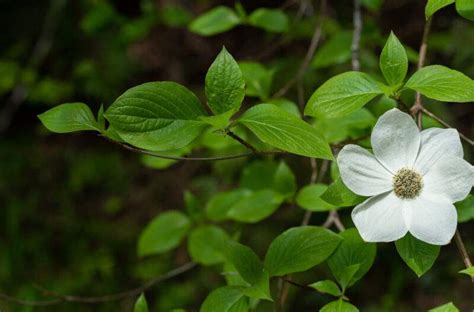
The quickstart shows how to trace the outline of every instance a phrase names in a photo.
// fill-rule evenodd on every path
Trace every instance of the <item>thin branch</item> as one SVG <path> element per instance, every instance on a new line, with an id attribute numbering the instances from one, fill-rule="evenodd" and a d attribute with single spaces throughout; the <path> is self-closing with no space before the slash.
<path id="1" fill-rule="evenodd" d="M 362 29 L 362 25 L 361 6 L 360 0 L 354 0 L 353 17 L 353 32 L 351 49 L 352 59 L 352 70 L 356 71 L 360 71 L 360 41 Z"/>
<path id="2" fill-rule="evenodd" d="M 318 171 L 317 162 L 315 158 L 310 158 L 311 170 L 312 171 L 310 179 L 310 184 L 315 184 L 318 178 Z M 304 215 L 301 225 L 308 225 L 311 217 L 312 215 L 312 211 L 308 210 L 307 210 Z"/>
<path id="3" fill-rule="evenodd" d="M 90 304 L 95 304 L 120 300 L 125 298 L 137 296 L 155 285 L 159 283 L 175 277 L 193 269 L 197 264 L 193 262 L 189 262 L 151 280 L 139 287 L 118 293 L 95 297 L 87 296 L 65 295 L 49 290 L 42 288 L 43 291 L 50 296 L 57 297 L 54 299 L 41 301 L 25 300 L 0 293 L 0 300 L 2 300 L 22 305 L 33 306 L 46 306 L 55 305 L 64 302 L 72 302 Z"/>
<path id="4" fill-rule="evenodd" d="M 282 96 L 286 94 L 290 88 L 294 86 L 298 81 L 302 79 L 310 64 L 311 60 L 320 41 L 322 32 L 322 21 L 325 14 L 326 8 L 326 0 L 322 0 L 321 2 L 320 17 L 318 23 L 317 23 L 312 36 L 310 44 L 307 51 L 304 59 L 298 70 L 297 74 L 291 79 L 279 90 L 271 97 L 277 98 Z"/>
<path id="5" fill-rule="evenodd" d="M 345 230 L 345 228 L 340 219 L 338 212 L 335 210 L 331 210 L 329 213 L 327 218 L 323 225 L 323 227 L 328 228 L 332 226 L 334 224 L 339 231 L 341 232 Z"/>
<path id="6" fill-rule="evenodd" d="M 472 267 L 472 262 L 468 254 L 461 236 L 459 230 L 456 230 L 455 237 L 455 241 L 466 268 L 468 268 Z M 471 279 L 474 284 L 474 277 L 472 276 L 471 275 Z"/>
<path id="7" fill-rule="evenodd" d="M 421 108 L 421 112 L 425 114 L 438 122 L 447 128 L 455 128 L 449 125 L 449 124 L 433 113 L 427 109 L 423 106 Z M 465 141 L 472 146 L 474 146 L 474 141 L 463 134 L 459 132 L 458 132 L 460 137 Z"/>
<path id="8" fill-rule="evenodd" d="M 423 105 L 421 98 L 421 94 L 417 91 L 416 96 L 415 103 L 411 109 L 411 113 L 417 117 L 418 128 L 422 129 L 422 115 L 423 113 L 434 119 L 439 122 L 445 127 L 452 128 L 451 126 L 433 113 L 426 109 Z M 428 37 L 431 29 L 432 18 L 430 17 L 426 22 L 424 28 L 423 36 L 419 51 L 419 57 L 417 69 L 420 70 L 424 66 L 426 58 Z M 455 237 L 455 241 L 459 251 L 462 259 L 467 269 L 472 266 L 472 262 L 470 259 L 461 236 L 459 230 L 456 230 Z M 471 145 L 474 145 L 473 141 L 465 136 L 459 132 L 460 137 L 462 138 Z M 474 276 L 471 281 L 474 283 Z"/>
<path id="9" fill-rule="evenodd" d="M 40 67 L 49 53 L 53 44 L 53 41 L 59 21 L 62 16 L 61 13 L 67 2 L 67 0 L 51 0 L 40 34 L 35 44 L 27 65 L 33 69 L 36 69 Z M 6 131 L 9 127 L 16 112 L 27 98 L 29 91 L 27 87 L 17 78 L 17 83 L 10 96 L 3 107 L 0 111 L 0 134 Z"/>
<path id="10" fill-rule="evenodd" d="M 255 147 L 254 147 L 249 143 L 244 140 L 239 136 L 230 130 L 227 130 L 226 133 L 230 137 L 235 140 L 242 145 L 253 152 L 254 154 L 259 152 L 257 150 Z"/>
<path id="11" fill-rule="evenodd" d="M 283 281 L 288 283 L 289 284 L 297 287 L 302 289 L 311 290 L 313 291 L 314 289 L 306 285 L 301 284 L 296 282 L 291 279 L 286 277 L 282 277 L 282 279 Z"/>
<path id="12" fill-rule="evenodd" d="M 224 156 L 210 157 L 185 157 L 165 155 L 142 149 L 134 147 L 125 143 L 120 142 L 112 140 L 104 136 L 103 137 L 107 140 L 120 146 L 125 149 L 133 152 L 158 158 L 174 160 L 181 161 L 214 161 L 227 160 L 248 157 L 258 155 L 267 155 L 282 154 L 286 154 L 286 152 L 277 150 L 271 151 L 266 151 L 250 152 L 238 154 Z"/>
<path id="13" fill-rule="evenodd" d="M 424 28 L 423 35 L 419 50 L 419 57 L 417 66 L 417 70 L 419 70 L 424 66 L 426 59 L 427 49 L 428 45 L 427 44 L 432 22 L 432 16 L 426 22 Z M 415 104 L 414 104 L 411 109 L 412 116 L 416 116 L 417 120 L 418 127 L 422 129 L 422 114 L 421 114 L 423 107 L 421 96 L 421 92 L 416 92 Z"/>

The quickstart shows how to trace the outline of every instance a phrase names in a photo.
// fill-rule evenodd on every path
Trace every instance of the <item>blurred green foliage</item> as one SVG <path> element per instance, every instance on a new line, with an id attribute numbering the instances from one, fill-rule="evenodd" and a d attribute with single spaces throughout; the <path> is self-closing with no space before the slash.
<path id="1" fill-rule="evenodd" d="M 0 19 L 3 24 L 0 40 L 0 120 L 7 128 L 0 130 L 0 292 L 32 300 L 48 299 L 35 285 L 64 294 L 91 296 L 120 292 L 137 286 L 186 262 L 190 258 L 205 264 L 223 263 L 228 272 L 236 271 L 222 253 L 221 236 L 239 236 L 261 257 L 273 238 L 300 221 L 304 211 L 294 206 L 295 191 L 308 184 L 310 165 L 300 158 L 289 157 L 286 161 L 243 159 L 211 163 L 179 162 L 141 156 L 122 151 L 97 137 L 86 133 L 68 136 L 50 135 L 34 116 L 62 102 L 83 101 L 93 107 L 94 115 L 103 103 L 107 108 L 117 96 L 130 86 L 152 80 L 171 80 L 184 83 L 194 90 L 201 90 L 207 68 L 224 44 L 238 61 L 247 85 L 245 107 L 266 101 L 298 116 L 298 90 L 293 88 L 282 98 L 272 98 L 297 72 L 318 20 L 318 7 L 310 1 L 298 1 L 283 9 L 283 1 L 190 1 L 27 0 L 23 1 L 0 1 Z M 411 311 L 426 310 L 450 301 L 466 310 L 472 308 L 469 279 L 453 279 L 449 272 L 459 272 L 461 265 L 454 248 L 443 248 L 434 269 L 419 279 L 403 265 L 392 245 L 382 245 L 374 266 L 363 282 L 350 289 L 351 301 L 363 311 Z M 378 68 L 378 57 L 388 34 L 392 29 L 406 46 L 410 63 L 409 72 L 414 71 L 424 15 L 424 3 L 412 0 L 398 6 L 389 1 L 363 0 L 364 23 L 361 46 L 361 65 L 364 71 L 383 80 Z M 352 7 L 349 2 L 330 1 L 327 14 L 322 22 L 322 42 L 311 61 L 310 70 L 302 77 L 305 102 L 315 88 L 334 75 L 350 70 L 350 45 L 352 26 Z M 467 44 L 474 35 L 473 24 L 457 14 L 452 4 L 436 13 L 429 43 L 428 63 L 444 64 L 474 78 L 474 45 Z M 150 311 L 196 310 L 210 291 L 222 285 L 222 268 L 214 265 L 199 268 L 151 289 L 146 295 Z M 383 96 L 373 100 L 367 107 L 340 119 L 315 119 L 315 125 L 332 144 L 367 136 L 377 117 L 395 104 Z M 169 210 L 185 212 L 192 220 L 182 223 L 183 240 L 168 243 L 177 249 L 159 255 L 144 257 L 147 249 L 140 249 L 140 236 L 145 226 Z M 1 311 L 133 311 L 137 297 L 95 305 L 68 303 L 45 307 L 31 307 L 0 301 Z M 170 155 L 183 156 L 195 151 L 212 156 L 242 152 L 244 148 L 217 132 L 210 130 L 195 141 L 191 147 L 165 152 Z M 473 134 L 473 108 L 426 101 L 428 106 L 469 136 Z M 326 295 L 290 289 L 290 311 L 305 311 L 314 306 L 343 304 Z M 243 201 L 268 203 L 267 219 L 258 225 L 230 223 L 229 218 L 252 222 L 238 204 Z M 471 197 L 458 206 L 463 234 L 472 237 L 473 201 Z M 308 283 L 330 278 L 323 267 L 294 277 Z M 295 203 L 311 210 L 321 210 L 326 203 L 309 198 L 300 192 Z M 352 202 L 359 200 L 341 189 L 337 181 L 329 186 L 341 199 Z M 277 202 L 267 200 L 269 183 L 278 189 Z M 205 217 L 222 223 L 223 229 L 204 223 Z M 414 93 L 409 92 L 400 99 L 406 103 L 413 103 Z M 253 135 L 236 128 L 238 135 L 255 141 Z M 325 214 L 319 213 L 312 218 L 315 223 L 324 223 Z M 270 303 L 259 304 L 258 311 L 272 311 Z M 343 221 L 350 225 L 349 211 L 341 210 Z M 195 226 L 185 243 L 189 221 Z M 436 122 L 426 117 L 425 126 L 437 126 Z M 474 250 L 472 238 L 467 247 Z M 473 151 L 466 149 L 467 159 Z"/>

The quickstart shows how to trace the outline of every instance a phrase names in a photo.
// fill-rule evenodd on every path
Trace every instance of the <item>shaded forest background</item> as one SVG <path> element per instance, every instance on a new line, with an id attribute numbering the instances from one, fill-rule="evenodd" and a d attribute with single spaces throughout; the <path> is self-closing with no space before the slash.
<path id="1" fill-rule="evenodd" d="M 184 209 L 191 192 L 198 207 L 202 207 L 210 196 L 219 190 L 232 188 L 246 161 L 204 162 L 179 162 L 163 170 L 152 168 L 138 155 L 125 151 L 93 134 L 53 135 L 42 127 L 36 116 L 49 108 L 64 102 L 85 102 L 97 111 L 102 103 L 107 107 L 127 88 L 147 81 L 170 80 L 179 82 L 203 97 L 203 82 L 207 69 L 224 44 L 236 59 L 260 62 L 276 70 L 271 88 L 273 93 L 293 77 L 308 47 L 317 19 L 318 5 L 310 1 L 240 1 L 248 13 L 259 7 L 283 7 L 295 23 L 287 34 L 271 34 L 250 26 L 240 26 L 225 33 L 210 37 L 202 37 L 189 31 L 186 26 L 194 17 L 219 4 L 233 6 L 235 1 L 91 0 L 12 1 L 0 0 L 0 191 L 0 292 L 31 299 L 44 299 L 36 285 L 62 293 L 92 296 L 118 292 L 141 285 L 147 280 L 188 261 L 185 245 L 165 255 L 140 259 L 136 254 L 137 239 L 144 226 L 160 212 L 172 209 Z M 462 311 L 471 311 L 474 292 L 469 280 L 451 275 L 463 267 L 454 245 L 444 247 L 433 269 L 420 279 L 407 268 L 397 254 L 393 244 L 380 244 L 374 268 L 350 292 L 351 301 L 363 311 L 423 311 L 449 301 L 455 301 Z M 407 47 L 413 72 L 424 25 L 424 1 L 408 0 L 366 1 L 363 11 L 361 66 L 364 71 L 378 73 L 378 56 L 391 29 Z M 435 15 L 429 43 L 427 63 L 443 64 L 474 78 L 474 24 L 458 16 L 453 7 L 447 7 Z M 153 311 L 167 311 L 177 308 L 195 311 L 208 293 L 222 283 L 222 277 L 214 267 L 200 267 L 177 278 L 157 285 L 145 293 Z M 262 253 L 274 237 L 301 219 L 302 211 L 288 206 L 258 225 L 247 225 L 244 239 Z M 33 308 L 0 301 L 1 311 L 131 311 L 135 296 L 123 300 L 93 305 L 65 303 L 55 306 Z M 352 1 L 329 1 L 321 46 L 338 33 L 352 30 Z M 474 107 L 470 105 L 447 105 L 428 102 L 428 106 L 468 136 L 473 136 Z M 344 45 L 339 59 L 328 67 L 314 68 L 304 76 L 306 101 L 315 88 L 331 76 L 351 69 L 350 53 Z M 329 300 L 321 294 L 292 289 L 289 311 L 307 311 Z M 285 156 L 301 186 L 308 182 L 309 162 L 299 157 Z M 469 250 L 474 251 L 474 230 L 470 222 L 460 226 Z M 311 222 L 315 224 L 324 222 L 325 215 L 315 215 Z M 344 209 L 342 216 L 344 222 L 350 224 L 350 212 Z M 326 274 L 324 268 L 313 271 L 315 279 Z M 292 89 L 287 97 L 297 100 L 297 93 Z M 263 305 L 260 311 L 272 311 Z M 472 151 L 466 150 L 468 160 Z"/>

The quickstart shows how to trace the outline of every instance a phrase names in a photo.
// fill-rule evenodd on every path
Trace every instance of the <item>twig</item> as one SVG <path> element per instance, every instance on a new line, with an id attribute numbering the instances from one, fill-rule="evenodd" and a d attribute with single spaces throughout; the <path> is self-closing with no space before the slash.
<path id="1" fill-rule="evenodd" d="M 258 153 L 258 151 L 249 143 L 244 140 L 236 134 L 230 130 L 227 130 L 226 133 L 228 135 L 235 140 L 245 147 L 250 150 L 254 153 Z"/>
<path id="2" fill-rule="evenodd" d="M 133 297 L 142 293 L 156 284 L 177 276 L 182 274 L 194 268 L 197 264 L 193 262 L 189 262 L 151 280 L 139 287 L 118 293 L 101 296 L 90 297 L 71 295 L 64 295 L 43 288 L 44 292 L 51 296 L 56 297 L 56 299 L 47 300 L 41 301 L 25 300 L 0 293 L 0 299 L 6 301 L 29 306 L 48 306 L 58 304 L 64 302 L 73 302 L 89 304 L 94 304 L 115 301 L 129 297 Z"/>
<path id="3" fill-rule="evenodd" d="M 310 158 L 310 162 L 312 171 L 310 179 L 310 184 L 315 184 L 318 178 L 318 173 L 317 162 L 315 158 Z M 301 225 L 308 225 L 311 217 L 312 215 L 312 211 L 308 210 L 304 213 L 303 220 L 302 219 Z"/>
<path id="4" fill-rule="evenodd" d="M 433 113 L 427 109 L 423 106 L 421 108 L 421 112 L 425 114 L 438 122 L 447 128 L 455 128 L 449 125 L 449 124 Z M 474 146 L 474 141 L 458 131 L 460 137 L 469 144 L 473 146 Z"/>
<path id="5" fill-rule="evenodd" d="M 361 5 L 360 0 L 354 0 L 353 5 L 354 3 L 353 14 L 353 32 L 351 49 L 352 59 L 352 70 L 356 71 L 360 71 L 360 41 L 362 28 Z"/>
<path id="6" fill-rule="evenodd" d="M 296 82 L 298 82 L 304 75 L 306 71 L 310 64 L 311 60 L 318 45 L 321 37 L 322 29 L 322 21 L 325 14 L 326 8 L 326 0 L 321 0 L 321 6 L 320 17 L 318 22 L 314 30 L 311 40 L 310 44 L 307 51 L 304 59 L 298 70 L 297 74 L 291 79 L 279 90 L 271 97 L 277 98 L 282 96 L 286 94 L 290 88 L 294 86 Z"/>
<path id="7" fill-rule="evenodd" d="M 455 237 L 455 241 L 466 268 L 468 268 L 472 267 L 472 262 L 468 254 L 461 236 L 459 230 L 456 230 Z M 471 275 L 471 279 L 474 284 L 474 277 L 472 276 Z"/>
<path id="8" fill-rule="evenodd" d="M 291 285 L 295 286 L 299 288 L 310 290 L 312 290 L 314 289 L 306 285 L 300 284 L 296 282 L 291 279 L 286 277 L 282 277 L 282 280 L 286 282 Z"/>
<path id="9" fill-rule="evenodd" d="M 62 17 L 61 12 L 68 0 L 51 0 L 51 3 L 48 9 L 42 29 L 28 62 L 30 68 L 35 69 L 41 66 L 51 49 L 53 43 L 54 35 L 56 31 L 60 17 Z M 29 92 L 27 87 L 20 81 L 18 81 L 6 103 L 0 111 L 0 134 L 7 130 L 11 123 L 13 117 L 15 113 L 27 98 Z"/>
<path id="10" fill-rule="evenodd" d="M 127 150 L 138 153 L 154 157 L 165 159 L 175 160 L 180 161 L 214 161 L 227 160 L 248 157 L 256 155 L 267 155 L 282 154 L 286 154 L 286 152 L 277 150 L 271 151 L 266 151 L 250 152 L 244 153 L 225 156 L 209 157 L 185 157 L 165 155 L 142 149 L 134 147 L 125 143 L 120 142 L 112 140 L 104 136 L 103 137 L 107 140 L 118 145 Z"/>
<path id="11" fill-rule="evenodd" d="M 416 96 L 415 103 L 411 109 L 412 114 L 417 117 L 418 128 L 422 129 L 422 115 L 423 113 L 434 119 L 439 122 L 445 127 L 452 128 L 450 125 L 434 114 L 428 110 L 423 106 L 421 98 L 421 94 L 417 91 Z M 422 41 L 420 46 L 419 53 L 419 57 L 417 69 L 420 70 L 424 65 L 426 57 L 427 47 L 427 42 L 432 22 L 432 18 L 430 17 L 425 24 Z M 455 236 L 455 240 L 456 244 L 466 268 L 472 267 L 472 263 L 466 250 L 464 243 L 460 234 L 459 230 L 456 230 Z M 459 133 L 460 137 L 462 138 L 471 145 L 474 145 L 472 140 L 463 135 L 464 134 Z M 474 284 L 474 277 L 472 277 L 472 281 Z"/>
<path id="12" fill-rule="evenodd" d="M 432 17 L 430 17 L 426 22 L 424 28 L 423 35 L 419 50 L 419 57 L 417 66 L 417 70 L 419 70 L 424 66 L 426 58 L 427 50 L 427 43 L 429 34 L 431 29 Z M 421 92 L 416 92 L 415 103 L 412 107 L 411 110 L 412 115 L 416 117 L 418 126 L 421 130 L 422 126 L 422 114 L 421 114 L 423 107 L 421 96 Z"/>
<path id="13" fill-rule="evenodd" d="M 338 212 L 335 210 L 331 210 L 326 220 L 323 225 L 323 227 L 328 228 L 332 226 L 334 224 L 339 231 L 341 232 L 345 230 L 345 228 L 340 219 Z"/>

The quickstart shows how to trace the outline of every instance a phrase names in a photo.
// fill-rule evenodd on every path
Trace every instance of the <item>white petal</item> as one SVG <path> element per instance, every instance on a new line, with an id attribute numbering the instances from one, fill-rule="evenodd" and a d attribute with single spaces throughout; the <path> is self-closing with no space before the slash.
<path id="1" fill-rule="evenodd" d="M 337 160 L 342 180 L 346 186 L 356 194 L 364 196 L 371 196 L 380 194 L 392 190 L 392 174 L 379 163 L 375 157 L 366 150 L 356 145 L 346 145 L 339 153 Z"/>
<path id="2" fill-rule="evenodd" d="M 423 188 L 423 193 L 430 197 L 430 194 L 439 195 L 449 200 L 451 203 L 459 201 L 465 198 L 469 193 L 474 183 L 474 168 L 462 158 L 451 156 L 447 156 L 439 159 L 428 171 L 423 178 L 424 187 Z"/>
<path id="3" fill-rule="evenodd" d="M 352 219 L 364 241 L 371 242 L 390 242 L 402 238 L 407 233 L 408 229 L 405 219 L 405 203 L 392 192 L 386 193 L 372 197 L 356 207 L 352 212 Z"/>
<path id="4" fill-rule="evenodd" d="M 420 145 L 420 133 L 413 119 L 408 114 L 404 113 L 397 109 L 392 109 L 382 115 L 377 122 L 373 130 L 371 138 L 371 142 L 375 157 L 394 173 L 403 167 L 412 167 L 417 157 Z"/>
<path id="5" fill-rule="evenodd" d="M 463 156 L 463 150 L 459 135 L 456 129 L 451 129 L 431 128 L 421 132 L 421 144 L 419 153 L 415 163 L 415 167 L 419 173 L 424 174 L 428 172 L 429 168 L 435 164 L 438 159 L 444 156 L 454 156 L 462 158 Z"/>
<path id="6" fill-rule="evenodd" d="M 407 208 L 411 211 L 411 220 L 409 226 L 409 232 L 418 239 L 433 245 L 444 245 L 449 243 L 455 232 L 457 224 L 457 215 L 456 208 L 444 198 L 439 196 L 430 196 L 429 198 L 425 196 L 421 196 L 408 202 Z"/>

